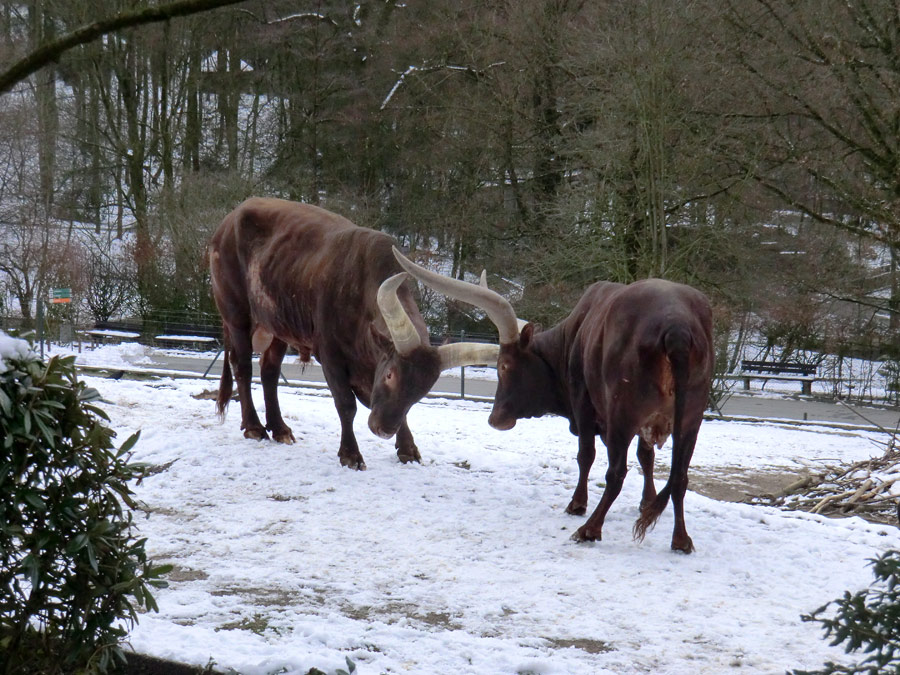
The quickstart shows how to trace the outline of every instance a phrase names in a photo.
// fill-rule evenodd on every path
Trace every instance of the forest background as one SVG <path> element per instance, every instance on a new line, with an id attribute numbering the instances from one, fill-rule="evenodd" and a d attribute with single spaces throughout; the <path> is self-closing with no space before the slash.
<path id="1" fill-rule="evenodd" d="M 32 326 L 38 300 L 57 287 L 71 288 L 76 302 L 51 308 L 51 316 L 86 325 L 116 317 L 176 312 L 201 318 L 213 313 L 205 251 L 209 236 L 225 214 L 249 195 L 271 195 L 318 204 L 363 225 L 390 232 L 421 259 L 439 256 L 446 272 L 458 277 L 488 268 L 491 287 L 511 296 L 519 315 L 549 325 L 565 316 L 587 284 L 600 279 L 627 282 L 655 275 L 691 284 L 707 293 L 715 305 L 721 371 L 733 370 L 747 340 L 755 340 L 766 357 L 815 361 L 827 354 L 884 359 L 898 367 L 900 316 L 900 5 L 893 0 L 614 0 L 404 1 L 250 0 L 200 14 L 113 32 L 73 48 L 0 97 L 0 312 Z M 1 0 L 0 5 L 0 73 L 31 51 L 98 19 L 166 2 L 123 0 Z M 421 300 L 434 333 L 493 332 L 476 313 L 426 294 Z"/>

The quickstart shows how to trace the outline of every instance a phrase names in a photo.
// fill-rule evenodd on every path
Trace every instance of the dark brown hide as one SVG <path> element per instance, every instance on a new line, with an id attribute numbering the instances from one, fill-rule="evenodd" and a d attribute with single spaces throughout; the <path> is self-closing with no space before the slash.
<path id="1" fill-rule="evenodd" d="M 245 438 L 264 439 L 269 431 L 277 442 L 294 443 L 293 431 L 283 421 L 276 393 L 282 360 L 289 345 L 307 360 L 313 355 L 320 362 L 340 418 L 342 431 L 339 455 L 342 465 L 360 469 L 366 468 L 352 429 L 357 400 L 369 407 L 377 399 L 380 414 L 370 416 L 369 427 L 383 438 L 397 434 L 396 447 L 401 461 L 421 460 L 406 422 L 406 412 L 437 379 L 440 368 L 437 351 L 429 346 L 428 334 L 407 282 L 398 287 L 397 296 L 421 339 L 421 346 L 402 356 L 397 354 L 375 298 L 382 281 L 401 271 L 391 251 L 393 240 L 386 234 L 358 226 L 343 217 L 314 206 L 276 199 L 250 198 L 225 217 L 212 238 L 209 249 L 213 293 L 223 321 L 226 358 L 217 403 L 219 412 L 223 415 L 232 391 L 232 368 L 237 382 Z M 260 422 L 251 398 L 251 356 L 259 351 L 266 420 L 265 428 Z"/>
<path id="2" fill-rule="evenodd" d="M 588 476 L 595 457 L 595 436 L 599 434 L 607 447 L 609 462 L 606 486 L 597 509 L 573 537 L 577 540 L 600 540 L 605 515 L 621 489 L 627 468 L 627 450 L 633 437 L 638 436 L 638 457 L 644 476 L 641 514 L 634 528 L 635 537 L 641 538 L 660 516 L 671 496 L 676 514 L 671 548 L 689 553 L 694 549 L 684 525 L 683 507 L 688 468 L 708 398 L 714 362 L 711 309 L 707 297 L 692 287 L 657 279 L 646 280 L 627 285 L 600 281 L 587 289 L 570 315 L 553 329 L 540 334 L 531 323 L 520 328 L 510 303 L 487 287 L 484 274 L 479 285 L 445 277 L 417 265 L 395 250 L 395 255 L 404 270 L 440 292 L 483 308 L 498 328 L 502 340 L 498 360 L 498 385 L 489 423 L 500 430 L 511 429 L 519 418 L 556 414 L 570 419 L 570 429 L 579 439 L 579 480 L 567 512 L 579 515 L 586 513 Z M 657 495 L 653 481 L 654 446 L 661 447 L 670 434 L 674 438 L 671 472 L 665 488 Z"/>
<path id="3" fill-rule="evenodd" d="M 707 403 L 714 363 L 711 310 L 706 296 L 691 287 L 653 278 L 628 285 L 600 282 L 588 288 L 570 315 L 554 328 L 538 334 L 530 324 L 523 329 L 517 341 L 502 345 L 498 363 L 499 385 L 489 422 L 498 429 L 511 429 L 517 419 L 552 413 L 569 418 L 571 431 L 579 437 L 579 479 L 567 512 L 579 515 L 586 513 L 589 472 L 595 457 L 595 436 L 599 434 L 607 449 L 609 461 L 604 492 L 595 511 L 573 537 L 577 540 L 600 540 L 604 517 L 621 489 L 627 469 L 627 450 L 633 438 L 638 435 L 638 457 L 644 476 L 641 514 L 634 528 L 635 537 L 642 538 L 672 499 L 676 518 L 671 548 L 691 553 L 693 546 L 684 526 L 683 501 L 688 481 L 687 471 Z M 660 447 L 671 433 L 673 437 L 672 467 L 667 484 L 657 496 L 653 480 L 654 446 Z"/>

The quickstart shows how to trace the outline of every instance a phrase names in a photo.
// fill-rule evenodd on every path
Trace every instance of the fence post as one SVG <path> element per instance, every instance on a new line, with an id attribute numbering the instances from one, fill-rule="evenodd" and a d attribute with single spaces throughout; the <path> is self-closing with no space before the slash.
<path id="1" fill-rule="evenodd" d="M 44 356 L 44 310 L 42 298 L 38 296 L 37 303 L 36 317 L 37 327 L 37 339 L 40 344 L 40 357 L 43 362 Z"/>
<path id="2" fill-rule="evenodd" d="M 460 368 L 460 393 L 461 399 L 465 399 L 465 367 L 463 364 Z M 465 342 L 465 332 L 463 329 L 461 332 L 460 342 Z"/>
<path id="3" fill-rule="evenodd" d="M 224 350 L 224 347 L 219 349 L 214 359 L 210 362 L 203 375 L 203 378 L 206 378 L 215 363 Z M 226 357 L 227 359 L 227 354 Z"/>

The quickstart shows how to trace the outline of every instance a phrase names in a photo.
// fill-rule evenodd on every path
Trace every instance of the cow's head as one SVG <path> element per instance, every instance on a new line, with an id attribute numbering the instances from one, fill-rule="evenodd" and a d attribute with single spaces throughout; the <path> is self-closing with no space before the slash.
<path id="1" fill-rule="evenodd" d="M 546 400 L 553 395 L 555 384 L 553 374 L 547 362 L 532 349 L 532 339 L 538 329 L 534 323 L 527 323 L 522 328 L 516 340 L 502 344 L 497 363 L 498 383 L 493 406 L 488 421 L 491 426 L 499 430 L 507 430 L 514 427 L 518 419 L 541 416 L 547 409 Z"/>
<path id="2" fill-rule="evenodd" d="M 371 431 L 382 438 L 388 438 L 396 434 L 411 406 L 428 393 L 442 370 L 461 366 L 492 363 L 497 358 L 498 346 L 475 343 L 461 343 L 432 347 L 422 338 L 396 294 L 408 275 L 402 272 L 385 280 L 379 288 L 377 302 L 393 343 L 377 365 L 371 397 L 368 424 Z"/>
<path id="3" fill-rule="evenodd" d="M 407 259 L 395 247 L 394 254 L 404 269 L 424 283 L 441 293 L 479 307 L 485 311 L 498 329 L 500 345 L 497 363 L 498 371 L 498 385 L 493 408 L 489 420 L 491 426 L 503 430 L 512 428 L 518 418 L 533 416 L 529 402 L 531 396 L 541 396 L 541 388 L 546 388 L 548 365 L 530 349 L 535 328 L 533 324 L 526 324 L 517 319 L 510 303 L 500 295 L 487 287 L 486 275 L 482 273 L 481 283 L 477 285 L 443 276 L 420 266 Z"/>

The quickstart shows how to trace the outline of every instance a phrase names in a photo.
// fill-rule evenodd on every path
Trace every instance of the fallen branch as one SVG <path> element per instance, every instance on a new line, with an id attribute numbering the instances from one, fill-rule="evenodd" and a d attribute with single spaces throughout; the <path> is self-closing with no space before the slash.
<path id="1" fill-rule="evenodd" d="M 843 516 L 858 515 L 872 521 L 898 523 L 898 495 L 893 493 L 894 486 L 900 481 L 900 452 L 897 448 L 896 438 L 892 437 L 887 450 L 883 455 L 853 463 L 827 466 L 824 471 L 809 474 L 792 483 L 776 494 L 763 495 L 747 500 L 753 503 L 775 506 L 788 510 L 800 510 L 830 516 Z"/>

